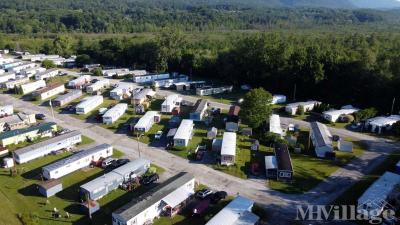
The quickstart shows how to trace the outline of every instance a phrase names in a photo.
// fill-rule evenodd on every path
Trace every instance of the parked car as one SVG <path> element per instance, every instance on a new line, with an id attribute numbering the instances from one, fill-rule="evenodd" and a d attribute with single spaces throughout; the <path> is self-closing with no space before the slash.
<path id="1" fill-rule="evenodd" d="M 46 115 L 42 114 L 37 114 L 36 113 L 35 118 L 39 120 L 44 120 L 46 117 Z"/>
<path id="2" fill-rule="evenodd" d="M 143 177 L 141 182 L 142 182 L 143 185 L 147 185 L 151 184 L 155 182 L 159 179 L 159 175 L 157 173 L 153 173 L 153 174 L 146 176 Z"/>
<path id="3" fill-rule="evenodd" d="M 118 160 L 114 160 L 112 163 L 112 167 L 115 168 L 119 167 L 126 164 L 127 163 L 131 161 L 128 159 L 116 159 Z"/>
<path id="4" fill-rule="evenodd" d="M 74 112 L 75 111 L 75 107 L 72 105 L 68 105 L 66 108 L 66 110 L 70 112 Z"/>
<path id="5" fill-rule="evenodd" d="M 227 192 L 223 191 L 217 191 L 219 192 L 215 192 L 211 197 L 211 203 L 214 204 L 218 203 L 221 200 L 225 199 L 227 196 Z"/>
<path id="6" fill-rule="evenodd" d="M 102 168 L 106 168 L 112 165 L 115 160 L 116 162 L 116 159 L 112 158 L 108 158 L 104 160 L 103 159 L 101 166 Z"/>
<path id="7" fill-rule="evenodd" d="M 99 79 L 93 79 L 92 78 L 91 83 L 95 83 L 99 81 Z"/>
<path id="8" fill-rule="evenodd" d="M 209 189 L 203 189 L 199 191 L 197 193 L 196 191 L 196 196 L 199 198 L 204 199 L 212 194 L 214 194 L 212 193 L 214 192 Z"/>
<path id="9" fill-rule="evenodd" d="M 157 131 L 154 137 L 156 140 L 162 139 L 161 138 L 163 134 L 163 131 Z"/>

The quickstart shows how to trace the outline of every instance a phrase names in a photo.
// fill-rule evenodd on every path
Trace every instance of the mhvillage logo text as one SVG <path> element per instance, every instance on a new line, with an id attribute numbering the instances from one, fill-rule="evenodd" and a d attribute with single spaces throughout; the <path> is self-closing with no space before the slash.
<path id="1" fill-rule="evenodd" d="M 384 204 L 385 206 L 378 211 L 374 210 L 370 211 L 358 208 L 354 205 L 306 205 L 308 206 L 300 205 L 296 206 L 297 211 L 295 220 L 306 221 L 363 221 L 367 221 L 371 224 L 380 224 L 385 221 L 397 221 L 397 218 L 395 216 L 395 211 L 392 206 L 388 204 Z"/>

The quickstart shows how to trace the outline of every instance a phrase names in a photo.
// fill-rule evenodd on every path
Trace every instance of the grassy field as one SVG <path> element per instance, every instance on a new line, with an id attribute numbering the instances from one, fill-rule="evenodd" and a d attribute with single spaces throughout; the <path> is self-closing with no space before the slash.
<path id="1" fill-rule="evenodd" d="M 292 162 L 294 173 L 294 178 L 292 183 L 286 182 L 272 181 L 274 180 L 267 181 L 270 188 L 286 193 L 302 193 L 307 191 L 313 188 L 319 183 L 327 178 L 333 173 L 340 168 L 344 166 L 357 156 L 360 156 L 366 148 L 363 143 L 357 142 L 353 142 L 353 153 L 349 153 L 336 151 L 336 160 L 328 160 L 316 158 L 316 157 L 309 154 L 301 154 L 291 153 Z M 308 134 L 304 134 L 304 136 L 308 136 Z"/>

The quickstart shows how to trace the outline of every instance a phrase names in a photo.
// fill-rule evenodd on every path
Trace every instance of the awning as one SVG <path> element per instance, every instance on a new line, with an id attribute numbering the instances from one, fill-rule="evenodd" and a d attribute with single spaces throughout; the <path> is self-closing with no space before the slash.
<path id="1" fill-rule="evenodd" d="M 190 190 L 189 191 L 186 187 L 182 187 L 180 188 L 166 196 L 162 201 L 163 201 L 169 206 L 172 208 L 174 208 L 181 203 L 191 196 L 194 192 Z"/>

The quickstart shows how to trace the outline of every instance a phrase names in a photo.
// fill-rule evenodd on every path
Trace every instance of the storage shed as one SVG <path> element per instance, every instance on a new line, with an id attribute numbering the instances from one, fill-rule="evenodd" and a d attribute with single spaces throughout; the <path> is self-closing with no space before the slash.
<path id="1" fill-rule="evenodd" d="M 156 111 L 147 111 L 144 116 L 141 117 L 134 127 L 134 132 L 138 132 L 143 133 L 147 132 L 153 125 L 154 123 L 158 123 L 159 122 L 161 117 L 159 113 Z"/>
<path id="2" fill-rule="evenodd" d="M 351 141 L 339 140 L 337 144 L 338 149 L 339 151 L 348 152 L 352 152 L 353 150 L 353 143 Z"/>
<path id="3" fill-rule="evenodd" d="M 120 103 L 118 104 L 117 104 L 106 112 L 102 117 L 103 119 L 103 123 L 106 124 L 112 124 L 116 121 L 125 113 L 128 108 L 128 104 L 124 103 Z"/>
<path id="4" fill-rule="evenodd" d="M 61 107 L 75 100 L 76 99 L 80 98 L 82 95 L 82 91 L 80 90 L 72 90 L 65 94 L 60 96 L 53 100 L 52 101 L 53 105 L 56 106 Z"/>
<path id="5" fill-rule="evenodd" d="M 224 165 L 229 166 L 235 164 L 236 152 L 236 133 L 232 132 L 225 132 L 223 135 L 221 150 L 221 165 Z"/>
<path id="6" fill-rule="evenodd" d="M 122 166 L 117 168 L 112 171 L 101 176 L 87 183 L 80 186 L 80 191 L 81 195 L 86 196 L 93 200 L 97 200 L 103 197 L 109 193 L 113 190 L 117 189 L 123 182 L 127 181 L 132 178 L 135 178 L 144 174 L 150 167 L 150 161 L 146 159 L 139 158 Z"/>
<path id="7" fill-rule="evenodd" d="M 277 179 L 277 175 L 278 165 L 275 156 L 265 156 L 265 167 L 266 175 L 267 179 Z"/>
<path id="8" fill-rule="evenodd" d="M 81 137 L 81 133 L 78 131 L 72 131 L 52 138 L 20 149 L 13 151 L 13 154 L 16 162 L 20 164 L 25 163 L 30 161 L 50 154 L 53 152 L 64 149 L 67 149 L 82 141 Z"/>
<path id="9" fill-rule="evenodd" d="M 93 110 L 99 106 L 103 103 L 103 96 L 99 95 L 101 96 L 92 96 L 84 98 L 76 107 L 75 109 L 77 114 L 86 114 Z"/>
<path id="10" fill-rule="evenodd" d="M 182 146 L 186 147 L 189 143 L 190 139 L 192 139 L 193 133 L 194 124 L 192 120 L 184 119 L 181 123 L 174 137 L 174 146 Z"/>
<path id="11" fill-rule="evenodd" d="M 57 179 L 52 179 L 54 180 L 50 180 L 41 182 L 37 185 L 39 193 L 48 198 L 54 195 L 63 190 L 62 183 Z"/>
<path id="12" fill-rule="evenodd" d="M 45 179 L 56 179 L 64 176 L 80 169 L 88 166 L 92 163 L 104 158 L 110 157 L 113 153 L 113 147 L 108 144 L 102 144 L 86 150 L 83 150 L 68 157 L 60 160 L 54 163 L 48 165 L 42 168 L 42 174 Z"/>

